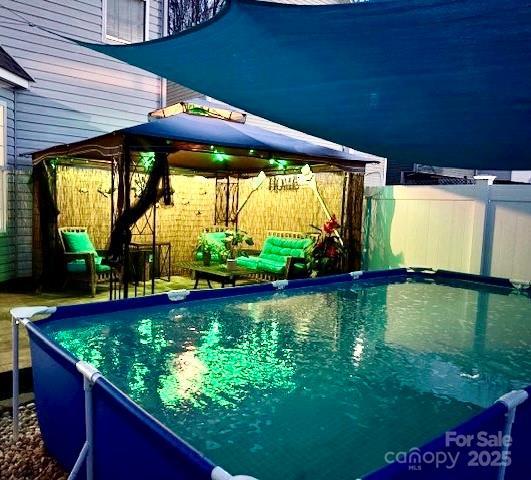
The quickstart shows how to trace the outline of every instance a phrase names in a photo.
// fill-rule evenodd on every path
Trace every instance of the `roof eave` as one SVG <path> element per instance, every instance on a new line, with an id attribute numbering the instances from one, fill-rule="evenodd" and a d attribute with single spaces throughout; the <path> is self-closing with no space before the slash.
<path id="1" fill-rule="evenodd" d="M 0 68 L 0 80 L 7 83 L 12 86 L 21 88 L 25 89 L 29 89 L 30 81 L 1 67 Z"/>

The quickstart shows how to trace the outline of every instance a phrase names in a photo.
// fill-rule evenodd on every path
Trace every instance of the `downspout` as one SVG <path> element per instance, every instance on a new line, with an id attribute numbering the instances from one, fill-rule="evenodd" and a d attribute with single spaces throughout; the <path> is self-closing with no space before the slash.
<path id="1" fill-rule="evenodd" d="M 162 5 L 162 38 L 168 35 L 169 0 L 163 0 Z M 160 77 L 160 108 L 166 107 L 167 99 L 167 82 L 166 78 Z"/>
<path id="2" fill-rule="evenodd" d="M 14 148 L 13 171 L 13 212 L 17 208 L 18 202 L 18 190 L 17 179 L 18 159 L 17 136 L 17 90 L 16 88 L 12 91 L 14 92 L 13 105 L 13 134 L 14 142 L 13 146 Z M 19 275 L 19 242 L 15 241 L 13 246 L 15 246 L 14 253 L 15 270 L 14 273 L 16 279 Z M 17 216 L 13 214 L 15 235 L 15 240 L 18 236 L 18 229 Z M 32 239 L 32 245 L 33 243 L 33 237 Z"/>

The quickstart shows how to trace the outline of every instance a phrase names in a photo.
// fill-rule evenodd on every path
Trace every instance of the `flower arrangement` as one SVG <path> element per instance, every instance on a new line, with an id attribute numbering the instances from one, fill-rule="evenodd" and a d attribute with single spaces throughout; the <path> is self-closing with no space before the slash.
<path id="1" fill-rule="evenodd" d="M 314 275 L 324 275 L 336 273 L 340 270 L 342 256 L 344 251 L 344 248 L 337 233 L 340 226 L 334 214 L 330 219 L 324 223 L 321 228 L 311 225 L 319 234 L 318 238 L 313 249 L 309 265 Z"/>

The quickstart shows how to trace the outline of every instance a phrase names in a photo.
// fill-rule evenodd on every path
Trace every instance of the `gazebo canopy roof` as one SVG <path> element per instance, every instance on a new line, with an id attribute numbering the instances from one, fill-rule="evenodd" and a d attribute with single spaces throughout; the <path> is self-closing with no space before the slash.
<path id="1" fill-rule="evenodd" d="M 321 146 L 243 123 L 205 116 L 186 113 L 182 113 L 166 118 L 155 119 L 149 122 L 115 131 L 107 134 L 71 144 L 61 145 L 33 153 L 34 164 L 52 158 L 67 159 L 78 158 L 101 162 L 107 162 L 120 156 L 128 148 L 133 157 L 141 152 L 163 151 L 168 152 L 169 166 L 190 173 L 213 174 L 254 174 L 260 171 L 288 172 L 291 166 L 300 166 L 306 163 L 317 165 L 321 164 L 332 165 L 341 169 L 363 171 L 366 163 L 380 160 L 382 158 L 360 152 L 350 153 Z"/>

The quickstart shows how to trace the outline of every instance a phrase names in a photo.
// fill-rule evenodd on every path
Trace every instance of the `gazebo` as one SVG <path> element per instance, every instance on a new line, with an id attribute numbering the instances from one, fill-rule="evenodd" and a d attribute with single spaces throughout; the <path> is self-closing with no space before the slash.
<path id="1" fill-rule="evenodd" d="M 57 203 L 58 186 L 57 171 L 63 167 L 104 169 L 110 177 L 110 186 L 99 192 L 108 200 L 109 210 L 107 219 L 110 226 L 109 256 L 106 260 L 120 270 L 124 296 L 127 297 L 130 278 L 129 256 L 133 226 L 143 218 L 154 247 L 157 236 L 156 204 L 180 208 L 172 198 L 173 193 L 171 177 L 177 175 L 195 179 L 200 176 L 212 179 L 215 184 L 215 205 L 214 224 L 238 225 L 240 182 L 263 172 L 270 177 L 281 175 L 298 175 L 305 164 L 315 173 L 332 172 L 342 175 L 341 200 L 342 237 L 346 247 L 345 268 L 359 268 L 361 227 L 361 206 L 365 164 L 380 158 L 360 152 L 351 153 L 324 147 L 245 124 L 245 114 L 231 110 L 222 105 L 182 102 L 170 117 L 163 118 L 169 111 L 161 110 L 153 113 L 152 121 L 71 144 L 60 145 L 33 153 L 35 187 L 34 191 L 36 210 L 39 220 L 35 222 L 34 244 L 36 275 L 45 284 L 53 280 L 45 275 L 57 270 L 57 232 L 59 211 Z"/>

